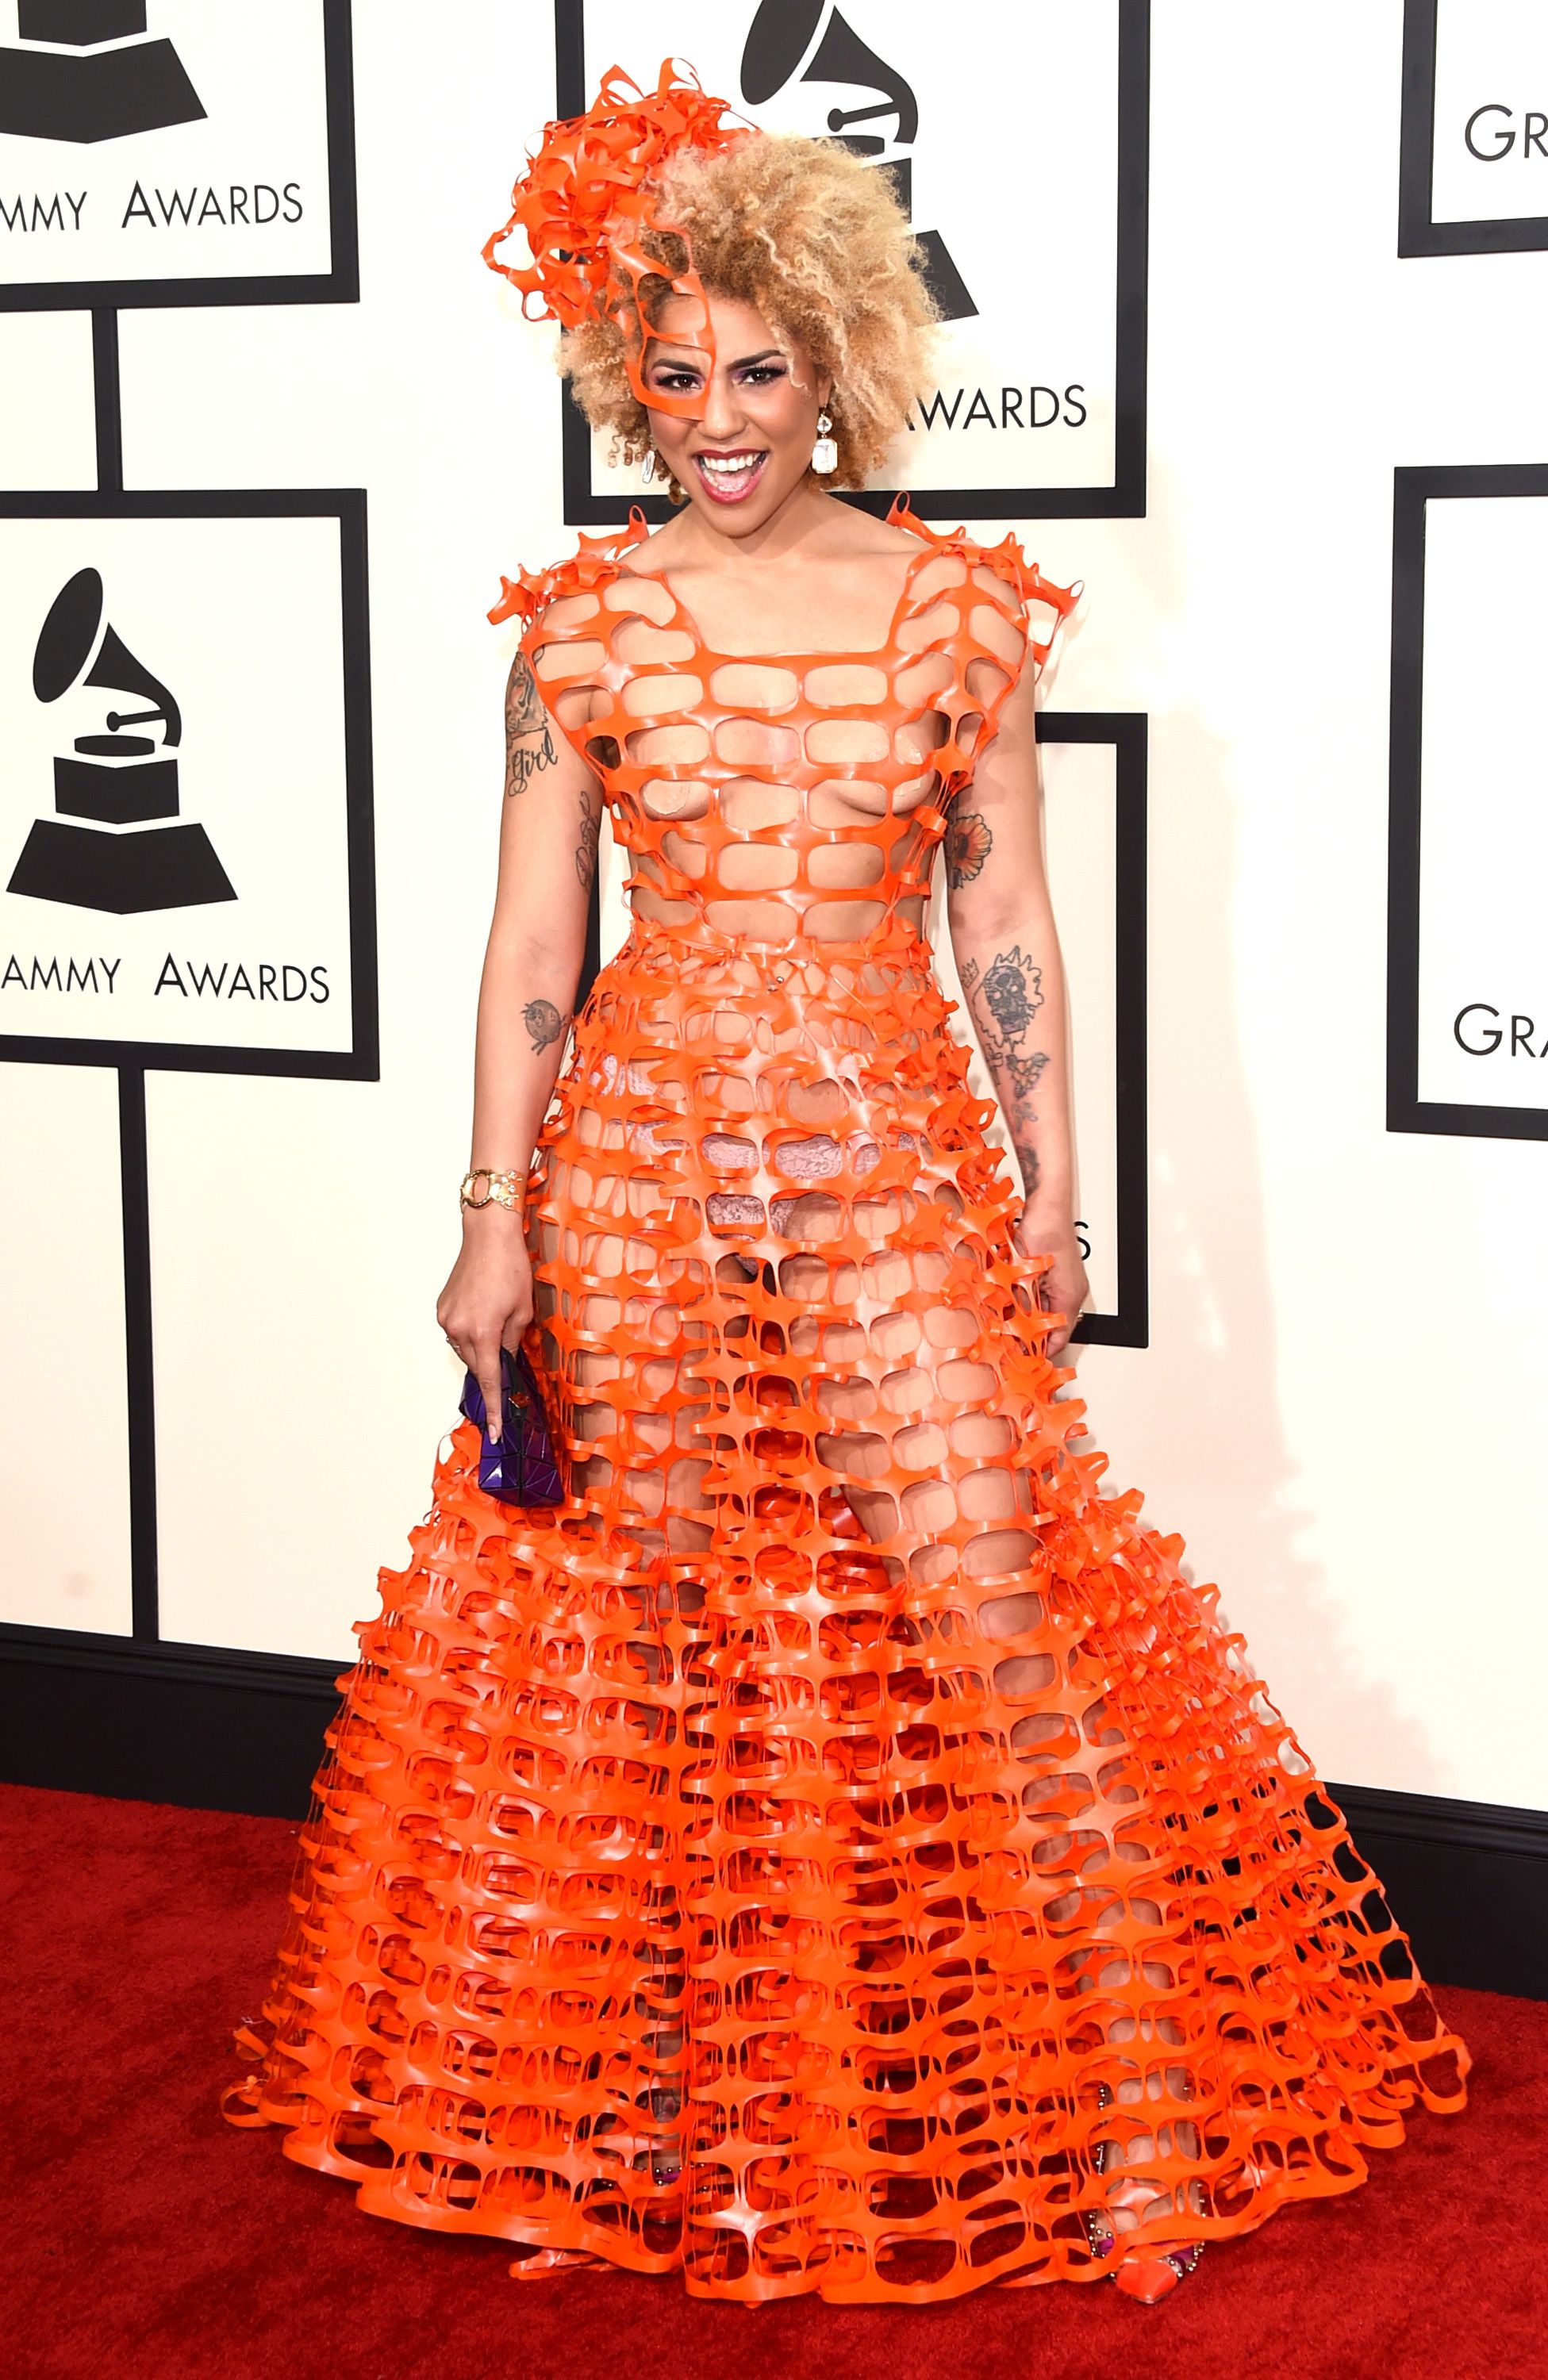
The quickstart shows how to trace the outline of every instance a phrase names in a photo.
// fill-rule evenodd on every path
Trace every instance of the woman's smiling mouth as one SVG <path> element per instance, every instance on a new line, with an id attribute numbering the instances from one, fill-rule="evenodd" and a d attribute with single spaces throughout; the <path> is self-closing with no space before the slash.
<path id="1" fill-rule="evenodd" d="M 769 457 L 767 449 L 741 449 L 722 455 L 696 454 L 691 459 L 705 490 L 719 504 L 733 504 L 743 500 L 758 483 Z"/>

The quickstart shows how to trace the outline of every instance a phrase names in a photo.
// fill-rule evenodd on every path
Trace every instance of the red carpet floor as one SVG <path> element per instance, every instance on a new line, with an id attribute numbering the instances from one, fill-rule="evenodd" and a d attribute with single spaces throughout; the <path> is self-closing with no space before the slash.
<path id="1" fill-rule="evenodd" d="M 515 2283 L 499 2243 L 421 2234 L 359 2214 L 346 2186 L 283 2161 L 275 2133 L 231 2131 L 214 2112 L 232 2022 L 255 2009 L 279 1925 L 296 1831 L 286 1823 L 12 1788 L 0 1790 L 7 2172 L 0 2215 L 0 2374 L 23 2380 L 1538 2380 L 1548 2374 L 1548 2005 L 1457 1990 L 1441 1996 L 1477 2056 L 1472 2112 L 1457 2121 L 1418 2116 L 1408 2149 L 1376 2158 L 1371 2181 L 1350 2198 L 1285 2211 L 1251 2238 L 1209 2251 L 1196 2277 L 1152 2310 L 1101 2288 L 984 2293 L 947 2307 L 837 2309 L 807 2300 L 749 2312 L 686 2299 L 678 2283 L 607 2273 Z"/>

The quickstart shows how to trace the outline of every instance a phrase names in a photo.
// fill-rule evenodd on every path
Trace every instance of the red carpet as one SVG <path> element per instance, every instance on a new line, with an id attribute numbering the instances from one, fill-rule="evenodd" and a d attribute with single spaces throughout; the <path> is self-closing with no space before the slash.
<path id="1" fill-rule="evenodd" d="M 255 2007 L 280 1925 L 296 1831 L 286 1823 L 12 1788 L 0 1790 L 7 2085 L 0 2369 L 16 2380 L 1548 2380 L 1548 2005 L 1460 1990 L 1439 1995 L 1476 2056 L 1473 2111 L 1458 2119 L 1417 2118 L 1407 2150 L 1375 2158 L 1371 2181 L 1351 2198 L 1286 2211 L 1249 2239 L 1209 2251 L 1194 2278 L 1152 2310 L 1103 2287 L 993 2293 L 925 2309 L 835 2309 L 808 2300 L 750 2313 L 686 2299 L 678 2283 L 606 2274 L 515 2283 L 499 2243 L 418 2233 L 361 2216 L 346 2187 L 282 2160 L 276 2133 L 233 2131 L 214 2113 L 231 2024 Z"/>

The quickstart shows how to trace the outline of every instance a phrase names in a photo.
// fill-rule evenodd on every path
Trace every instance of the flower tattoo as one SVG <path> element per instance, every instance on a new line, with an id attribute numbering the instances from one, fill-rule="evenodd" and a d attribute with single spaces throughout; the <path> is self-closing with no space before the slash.
<path id="1" fill-rule="evenodd" d="M 948 890 L 957 891 L 978 877 L 993 845 L 993 832 L 980 813 L 955 813 L 948 822 L 944 838 Z"/>

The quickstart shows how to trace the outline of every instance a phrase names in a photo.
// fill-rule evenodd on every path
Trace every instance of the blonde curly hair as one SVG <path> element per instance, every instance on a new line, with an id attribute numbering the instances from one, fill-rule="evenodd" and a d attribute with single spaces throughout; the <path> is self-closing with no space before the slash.
<path id="1" fill-rule="evenodd" d="M 800 346 L 834 387 L 829 402 L 838 460 L 828 485 L 860 488 L 891 447 L 922 383 L 935 308 L 919 270 L 919 251 L 886 173 L 865 166 L 843 148 L 796 136 L 763 135 L 717 155 L 689 149 L 674 159 L 657 184 L 660 216 L 682 232 L 650 234 L 643 245 L 671 273 L 680 272 L 689 259 L 707 291 L 751 303 L 763 314 L 779 342 Z M 648 413 L 632 390 L 625 369 L 625 328 L 600 314 L 562 334 L 559 361 L 591 427 L 611 432 L 613 458 L 637 464 L 652 445 Z M 659 289 L 644 285 L 645 303 L 668 294 L 664 278 Z"/>

